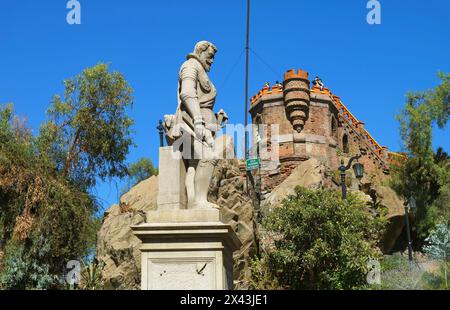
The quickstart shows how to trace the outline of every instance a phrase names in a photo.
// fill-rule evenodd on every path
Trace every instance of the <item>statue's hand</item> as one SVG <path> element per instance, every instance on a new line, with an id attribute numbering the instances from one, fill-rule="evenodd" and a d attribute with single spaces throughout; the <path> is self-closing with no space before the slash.
<path id="1" fill-rule="evenodd" d="M 203 139 L 205 135 L 205 125 L 201 123 L 199 123 L 194 125 L 196 138 L 203 140 Z"/>
<path id="2" fill-rule="evenodd" d="M 209 147 L 213 148 L 214 146 L 214 139 L 212 135 L 211 131 L 206 131 L 205 136 L 205 141 Z"/>

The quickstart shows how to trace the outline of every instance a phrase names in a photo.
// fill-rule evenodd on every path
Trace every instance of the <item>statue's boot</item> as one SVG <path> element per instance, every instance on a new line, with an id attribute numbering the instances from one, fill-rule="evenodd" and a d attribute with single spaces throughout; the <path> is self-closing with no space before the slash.
<path id="1" fill-rule="evenodd" d="M 195 185 L 195 180 L 194 182 L 196 172 L 195 167 L 194 165 L 189 165 L 187 171 L 185 181 L 186 190 L 187 194 L 188 205 L 188 209 L 190 209 L 194 208 L 195 204 L 195 190 L 196 192 Z"/>
<path id="2" fill-rule="evenodd" d="M 196 170 L 195 179 L 194 184 L 195 182 L 195 208 L 219 208 L 218 206 L 212 203 L 208 202 L 207 198 L 209 187 L 212 177 L 215 165 L 217 161 L 215 160 L 200 160 Z"/>

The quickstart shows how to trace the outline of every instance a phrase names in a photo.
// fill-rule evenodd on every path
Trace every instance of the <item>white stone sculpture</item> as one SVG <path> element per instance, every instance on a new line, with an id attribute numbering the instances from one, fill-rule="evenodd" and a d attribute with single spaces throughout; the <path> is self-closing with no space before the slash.
<path id="1" fill-rule="evenodd" d="M 187 203 L 187 209 L 219 208 L 215 205 L 207 201 L 208 187 L 218 158 L 222 158 L 226 143 L 216 143 L 217 138 L 216 134 L 224 125 L 227 121 L 227 114 L 221 109 L 216 115 L 213 110 L 217 93 L 215 87 L 208 77 L 217 49 L 211 42 L 201 41 L 196 44 L 193 52 L 188 55 L 179 72 L 178 87 L 178 106 L 175 115 L 166 115 L 164 124 L 166 132 L 166 140 L 172 148 L 172 159 L 176 160 L 176 151 L 181 153 L 186 172 L 179 174 L 184 178 L 183 183 L 186 189 Z M 179 205 L 184 205 L 182 200 Z"/>

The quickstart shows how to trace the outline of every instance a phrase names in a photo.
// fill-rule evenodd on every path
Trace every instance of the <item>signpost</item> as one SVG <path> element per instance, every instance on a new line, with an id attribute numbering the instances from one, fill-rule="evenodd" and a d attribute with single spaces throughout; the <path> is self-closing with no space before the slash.
<path id="1" fill-rule="evenodd" d="M 254 158 L 250 159 L 247 159 L 246 162 L 246 171 L 249 171 L 259 169 L 260 165 L 260 158 Z"/>

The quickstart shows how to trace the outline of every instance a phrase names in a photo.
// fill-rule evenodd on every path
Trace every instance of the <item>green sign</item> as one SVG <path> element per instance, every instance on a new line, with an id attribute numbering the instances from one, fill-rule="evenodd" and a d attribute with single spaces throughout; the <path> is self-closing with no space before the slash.
<path id="1" fill-rule="evenodd" d="M 249 171 L 257 169 L 259 169 L 260 165 L 260 159 L 258 158 L 255 158 L 251 159 L 247 159 L 246 162 L 246 170 Z"/>

